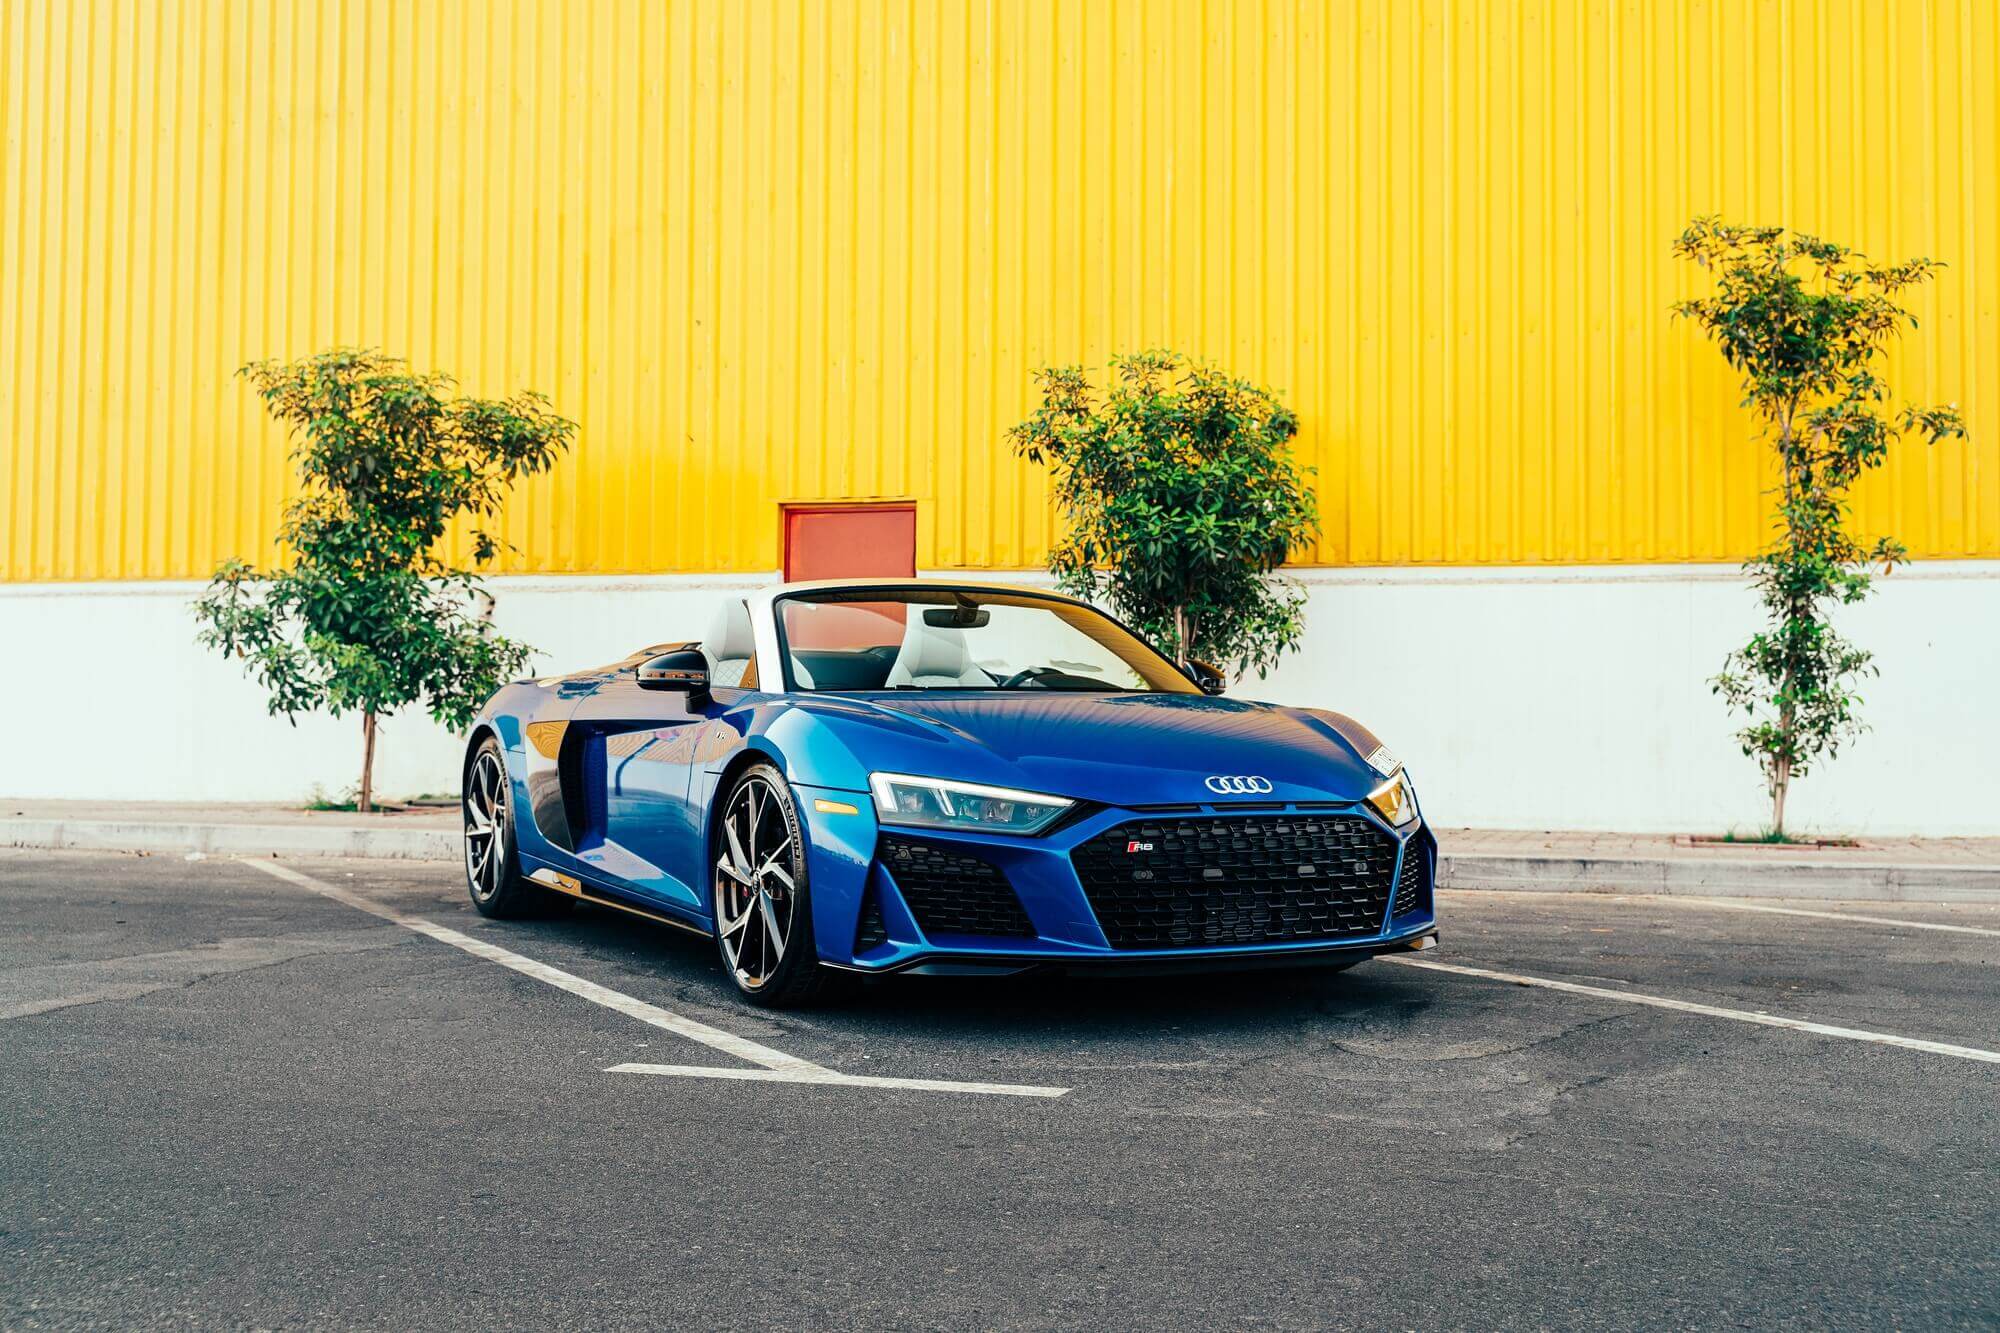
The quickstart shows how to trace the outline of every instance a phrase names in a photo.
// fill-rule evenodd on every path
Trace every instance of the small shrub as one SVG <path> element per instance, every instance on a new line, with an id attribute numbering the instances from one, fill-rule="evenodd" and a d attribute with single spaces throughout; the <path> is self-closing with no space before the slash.
<path id="1" fill-rule="evenodd" d="M 1295 583 L 1273 576 L 1277 567 L 1316 532 L 1317 514 L 1308 472 L 1293 466 L 1286 447 L 1298 430 L 1297 420 L 1271 392 L 1171 352 L 1147 352 L 1114 360 L 1112 387 L 1100 395 L 1080 368 L 1046 368 L 1036 376 L 1043 399 L 1032 416 L 1009 431 L 1017 452 L 1050 468 L 1066 530 L 1048 565 L 1065 592 L 1103 599 L 1120 615 L 1184 662 L 1195 657 L 1262 675 L 1299 641 L 1304 593 Z"/>

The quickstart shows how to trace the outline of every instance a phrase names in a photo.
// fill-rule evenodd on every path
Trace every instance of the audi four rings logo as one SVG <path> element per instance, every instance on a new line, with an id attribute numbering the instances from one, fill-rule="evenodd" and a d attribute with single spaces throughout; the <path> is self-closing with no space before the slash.
<path id="1" fill-rule="evenodd" d="M 1205 785 L 1210 791 L 1220 795 L 1243 794 L 1270 794 L 1273 790 L 1273 784 L 1267 779 L 1260 776 L 1228 775 L 1216 775 L 1205 778 Z"/>

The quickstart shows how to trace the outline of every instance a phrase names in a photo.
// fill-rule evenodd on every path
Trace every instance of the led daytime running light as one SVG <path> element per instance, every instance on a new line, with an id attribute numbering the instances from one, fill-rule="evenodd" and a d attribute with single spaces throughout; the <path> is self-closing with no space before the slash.
<path id="1" fill-rule="evenodd" d="M 877 773 L 870 776 L 870 786 L 879 820 L 886 824 L 1024 834 L 1039 833 L 1075 804 L 1071 799 L 1037 792 L 905 774 Z"/>

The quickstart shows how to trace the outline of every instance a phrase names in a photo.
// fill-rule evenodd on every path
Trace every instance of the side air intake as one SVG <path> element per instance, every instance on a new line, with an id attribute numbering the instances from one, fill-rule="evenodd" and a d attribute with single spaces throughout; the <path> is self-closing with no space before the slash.
<path id="1" fill-rule="evenodd" d="M 878 855 L 926 935 L 953 934 L 1032 938 L 1036 932 L 1010 883 L 998 866 L 949 846 L 896 835 L 883 835 L 878 842 Z"/>

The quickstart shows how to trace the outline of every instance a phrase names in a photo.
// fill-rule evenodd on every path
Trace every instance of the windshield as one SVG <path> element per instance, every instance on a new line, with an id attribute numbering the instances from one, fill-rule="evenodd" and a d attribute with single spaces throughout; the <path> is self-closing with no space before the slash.
<path id="1" fill-rule="evenodd" d="M 841 589 L 787 596 L 776 603 L 780 639 L 793 689 L 819 691 L 940 690 L 1200 693 L 1190 680 L 1163 657 L 1106 616 L 1079 604 L 1033 596 L 943 588 Z"/>

